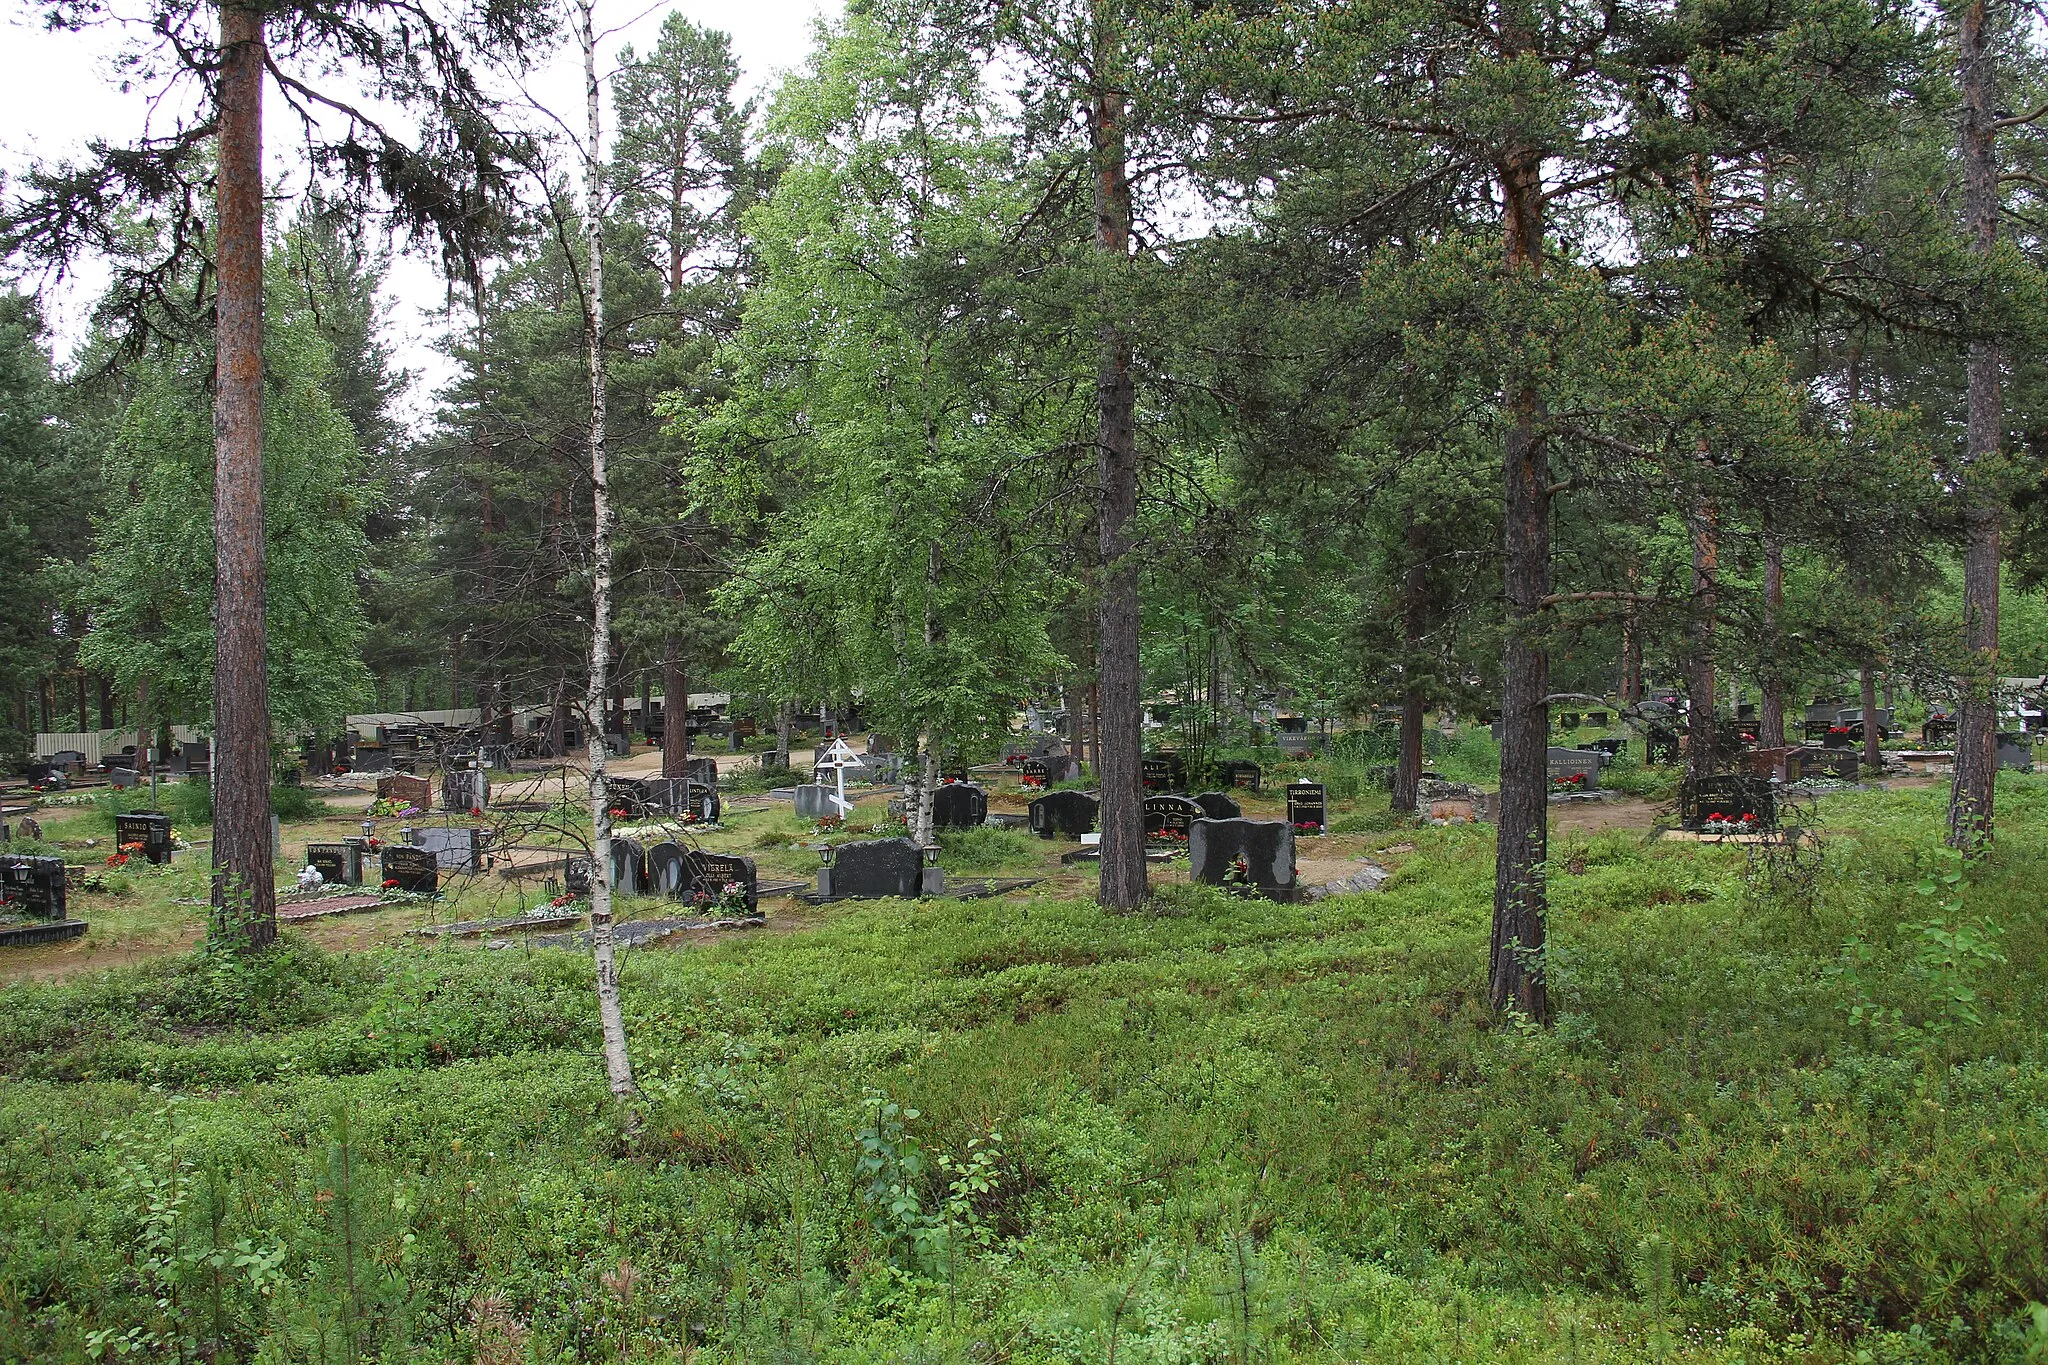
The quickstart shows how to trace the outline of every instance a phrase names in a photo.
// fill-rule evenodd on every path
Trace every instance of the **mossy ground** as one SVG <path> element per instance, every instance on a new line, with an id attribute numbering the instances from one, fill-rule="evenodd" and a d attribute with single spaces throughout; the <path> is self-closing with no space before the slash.
<path id="1" fill-rule="evenodd" d="M 157 957 L 0 992 L 1 1359 L 823 1360 L 1200 1361 L 2006 1361 L 2048 1348 L 2024 1310 L 2048 1295 L 2048 1102 L 2039 875 L 2048 862 L 2048 778 L 2005 778 L 1999 851 L 1952 892 L 1937 877 L 1942 793 L 1933 787 L 1827 798 L 1822 843 L 1794 868 L 1624 829 L 1561 834 L 1553 853 L 1553 1028 L 1537 1029 L 1483 1008 L 1491 829 L 1388 828 L 1344 837 L 1345 856 L 1379 848 L 1398 873 L 1383 893 L 1284 907 L 1169 884 L 1150 915 L 1110 917 L 1057 880 L 1010 900 L 778 907 L 768 930 L 627 954 L 623 985 L 643 1100 L 621 1109 L 604 1088 L 585 956 L 421 942 L 400 933 L 419 906 L 317 925 L 250 966 L 183 949 L 201 927 L 193 870 L 134 875 L 125 895 L 84 897 L 93 926 Z M 816 865 L 790 815 L 739 816 L 722 838 L 796 872 Z M 990 873 L 1059 866 L 1029 842 L 988 834 L 951 854 Z M 468 918 L 507 888 L 490 884 L 431 914 Z M 1957 925 L 1996 935 L 1992 954 L 1953 950 Z"/>

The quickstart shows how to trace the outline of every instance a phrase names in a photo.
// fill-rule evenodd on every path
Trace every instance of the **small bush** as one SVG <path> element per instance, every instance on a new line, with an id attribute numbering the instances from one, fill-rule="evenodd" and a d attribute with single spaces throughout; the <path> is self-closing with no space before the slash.
<path id="1" fill-rule="evenodd" d="M 941 865 L 949 870 L 982 871 L 1020 863 L 1036 863 L 1043 847 L 1042 841 L 1024 830 L 994 825 L 984 825 L 967 829 L 937 831 Z"/>

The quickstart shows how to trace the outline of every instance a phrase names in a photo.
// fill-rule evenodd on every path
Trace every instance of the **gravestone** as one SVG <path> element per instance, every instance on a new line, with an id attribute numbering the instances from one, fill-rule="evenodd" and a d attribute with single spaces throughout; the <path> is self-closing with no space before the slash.
<path id="1" fill-rule="evenodd" d="M 1602 754 L 1606 759 L 1611 760 L 1627 750 L 1628 741 L 1625 737 L 1594 739 L 1582 747 Z"/>
<path id="2" fill-rule="evenodd" d="M 116 767 L 108 770 L 107 777 L 110 786 L 118 790 L 128 789 L 137 786 L 141 780 L 139 773 L 132 769 Z"/>
<path id="3" fill-rule="evenodd" d="M 653 787 L 660 779 L 616 777 L 607 775 L 605 782 L 605 797 L 608 810 L 624 811 L 626 817 L 638 819 L 647 816 L 651 809 L 657 809 Z"/>
<path id="4" fill-rule="evenodd" d="M 411 830 L 410 845 L 434 853 L 439 867 L 450 872 L 475 873 L 483 870 L 484 854 L 489 842 L 489 831 L 467 827 L 428 827 Z"/>
<path id="5" fill-rule="evenodd" d="M 1154 795 L 1143 800 L 1143 819 L 1147 839 L 1180 843 L 1186 840 L 1194 821 L 1205 817 L 1203 807 L 1187 797 L 1175 795 Z"/>
<path id="6" fill-rule="evenodd" d="M 736 741 L 754 738 L 759 732 L 757 723 L 753 718 L 742 718 L 733 721 L 733 737 Z"/>
<path id="7" fill-rule="evenodd" d="M 890 897 L 917 898 L 923 891 L 924 856 L 920 849 L 906 837 L 846 843 L 833 850 L 832 862 L 819 871 L 818 893 L 827 898 L 871 898 Z"/>
<path id="8" fill-rule="evenodd" d="M 169 816 L 158 813 L 137 812 L 116 815 L 116 844 L 124 848 L 133 844 L 140 844 L 141 848 L 135 851 L 152 864 L 167 864 L 172 858 L 171 821 Z"/>
<path id="9" fill-rule="evenodd" d="M 1546 765 L 1548 784 L 1552 791 L 1590 791 L 1598 788 L 1600 771 L 1605 757 L 1596 751 L 1553 747 L 1547 750 Z"/>
<path id="10" fill-rule="evenodd" d="M 1922 743 L 1930 747 L 1945 742 L 1952 742 L 1957 732 L 1957 722 L 1950 716 L 1944 713 L 1931 713 L 1923 723 L 1922 734 Z"/>
<path id="11" fill-rule="evenodd" d="M 614 837 L 610 842 L 610 860 L 611 884 L 614 891 L 626 894 L 641 894 L 647 889 L 647 865 L 645 851 L 636 841 Z"/>
<path id="12" fill-rule="evenodd" d="M 1604 728 L 1610 724 L 1610 713 L 1604 710 L 1595 710 L 1587 713 L 1585 720 L 1588 726 L 1598 728 Z"/>
<path id="13" fill-rule="evenodd" d="M 355 746 L 352 770 L 363 773 L 389 773 L 392 768 L 391 754 L 385 746 L 361 743 Z"/>
<path id="14" fill-rule="evenodd" d="M 650 892 L 672 898 L 684 897 L 689 878 L 684 848 L 672 841 L 662 841 L 649 846 L 646 851 L 647 883 Z"/>
<path id="15" fill-rule="evenodd" d="M 590 859 L 571 856 L 564 860 L 564 890 L 570 896 L 587 898 L 592 894 L 594 862 Z"/>
<path id="16" fill-rule="evenodd" d="M 1026 785 L 1042 787 L 1047 785 L 1050 774 L 1050 767 L 1044 760 L 1036 758 L 1025 758 L 1019 765 L 1022 782 Z"/>
<path id="17" fill-rule="evenodd" d="M 479 761 L 486 770 L 510 772 L 513 768 L 515 756 L 512 746 L 501 744 L 485 744 L 477 750 Z"/>
<path id="18" fill-rule="evenodd" d="M 457 769 L 444 773 L 442 787 L 442 807 L 444 811 L 457 812 L 481 811 L 489 807 L 490 781 L 487 771 L 471 769 Z"/>
<path id="19" fill-rule="evenodd" d="M 0 897 L 34 919 L 66 920 L 66 874 L 61 857 L 0 857 Z"/>
<path id="20" fill-rule="evenodd" d="M 701 896 L 707 903 L 716 904 L 729 884 L 739 883 L 744 889 L 746 914 L 758 914 L 758 875 L 755 861 L 750 858 L 691 849 L 685 851 L 686 873 L 685 896 L 694 902 Z"/>
<path id="21" fill-rule="evenodd" d="M 2031 742 L 2023 732 L 2000 732 L 1996 734 L 1995 768 L 2031 772 L 2033 767 Z"/>
<path id="22" fill-rule="evenodd" d="M 1788 781 L 1798 781 L 1810 778 L 1832 778 L 1854 782 L 1858 775 L 1858 760 L 1854 750 L 1843 748 L 1807 748 L 1790 749 L 1786 756 L 1786 776 Z"/>
<path id="23" fill-rule="evenodd" d="M 715 785 L 686 779 L 677 785 L 682 788 L 682 810 L 700 822 L 710 824 L 718 822 L 722 814 L 722 800 Z"/>
<path id="24" fill-rule="evenodd" d="M 324 884 L 333 885 L 360 885 L 362 877 L 362 847 L 358 842 L 308 844 L 306 848 L 305 863 L 320 873 Z"/>
<path id="25" fill-rule="evenodd" d="M 1243 812 L 1238 802 L 1228 794 L 1221 792 L 1209 792 L 1195 795 L 1192 800 L 1202 809 L 1205 819 L 1233 819 L 1242 818 Z"/>
<path id="26" fill-rule="evenodd" d="M 1773 830 L 1777 825 L 1776 796 L 1770 777 L 1752 774 L 1721 774 L 1681 783 L 1678 802 L 1681 827 L 1693 832 L 1706 832 L 1710 825 L 1759 830 Z"/>
<path id="27" fill-rule="evenodd" d="M 814 819 L 837 818 L 839 813 L 833 788 L 816 783 L 799 785 L 794 788 L 794 811 L 799 818 Z"/>
<path id="28" fill-rule="evenodd" d="M 380 778 L 376 785 L 376 797 L 381 800 L 395 800 L 402 804 L 416 807 L 423 811 L 429 809 L 432 803 L 432 784 L 425 778 L 396 774 Z"/>
<path id="29" fill-rule="evenodd" d="M 1257 763 L 1246 760 L 1231 760 L 1218 764 L 1216 769 L 1218 781 L 1224 785 L 1236 789 L 1245 789 L 1255 793 L 1261 791 L 1262 771 Z"/>
<path id="30" fill-rule="evenodd" d="M 1323 834 L 1328 822 L 1326 789 L 1324 784 L 1308 782 L 1291 783 L 1284 789 L 1287 814 L 1286 821 L 1294 830 L 1311 825 L 1316 834 Z"/>
<path id="31" fill-rule="evenodd" d="M 1049 793 L 1033 800 L 1029 806 L 1028 820 L 1030 829 L 1044 839 L 1064 838 L 1077 839 L 1095 828 L 1099 807 L 1098 799 L 1082 791 L 1069 790 Z"/>
<path id="32" fill-rule="evenodd" d="M 685 780 L 696 782 L 715 789 L 719 781 L 719 771 L 716 759 L 708 756 L 690 758 L 686 763 L 683 775 Z"/>
<path id="33" fill-rule="evenodd" d="M 1212 885 L 1240 885 L 1276 900 L 1292 901 L 1297 893 L 1295 827 L 1286 821 L 1202 818 L 1193 823 L 1190 839 L 1190 876 L 1194 882 Z M 1240 859 L 1245 865 L 1242 875 L 1235 870 Z M 1240 874 L 1249 881 L 1237 881 Z"/>
<path id="34" fill-rule="evenodd" d="M 950 829 L 971 828 L 985 824 L 987 816 L 987 794 L 981 787 L 971 784 L 946 784 L 933 793 L 932 820 L 935 828 Z"/>
<path id="35" fill-rule="evenodd" d="M 1187 785 L 1185 764 L 1177 753 L 1165 752 L 1146 757 L 1141 760 L 1141 777 L 1143 790 L 1163 793 L 1183 791 Z"/>
<path id="36" fill-rule="evenodd" d="M 1575 730 L 1581 727 L 1583 718 L 1580 712 L 1563 712 L 1558 715 L 1558 728 L 1566 730 Z"/>
<path id="37" fill-rule="evenodd" d="M 1653 725 L 1645 733 L 1645 764 L 1653 766 L 1676 764 L 1680 759 L 1679 736 L 1675 730 Z"/>
<path id="38" fill-rule="evenodd" d="M 631 740 L 628 734 L 614 732 L 604 735 L 604 746 L 609 756 L 620 758 L 629 757 L 631 750 Z"/>
<path id="39" fill-rule="evenodd" d="M 380 868 L 382 881 L 395 883 L 395 889 L 403 892 L 430 896 L 437 895 L 440 860 L 432 849 L 410 845 L 391 845 L 381 851 Z"/>

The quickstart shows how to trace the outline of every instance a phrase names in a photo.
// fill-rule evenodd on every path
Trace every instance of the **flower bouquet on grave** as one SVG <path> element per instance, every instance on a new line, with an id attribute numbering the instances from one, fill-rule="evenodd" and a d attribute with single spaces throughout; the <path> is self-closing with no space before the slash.
<path id="1" fill-rule="evenodd" d="M 1298 835 L 1304 835 L 1321 836 L 1324 827 L 1313 821 L 1296 821 L 1293 827 Z"/>
<path id="2" fill-rule="evenodd" d="M 726 917 L 743 916 L 749 913 L 745 884 L 737 881 L 731 881 L 724 884 L 712 907 Z"/>
<path id="3" fill-rule="evenodd" d="M 1575 792 L 1584 790 L 1586 779 L 1585 774 L 1581 772 L 1564 775 L 1551 779 L 1550 788 L 1553 792 Z"/>
<path id="4" fill-rule="evenodd" d="M 1738 818 L 1714 811 L 1708 815 L 1703 822 L 1705 832 L 1717 834 L 1732 834 L 1753 833 L 1757 828 L 1757 816 L 1753 813 L 1746 813 Z"/>
<path id="5" fill-rule="evenodd" d="M 1225 870 L 1220 885 L 1230 894 L 1241 896 L 1251 896 L 1257 894 L 1257 885 L 1253 878 L 1247 858 L 1241 855 L 1234 859 Z"/>

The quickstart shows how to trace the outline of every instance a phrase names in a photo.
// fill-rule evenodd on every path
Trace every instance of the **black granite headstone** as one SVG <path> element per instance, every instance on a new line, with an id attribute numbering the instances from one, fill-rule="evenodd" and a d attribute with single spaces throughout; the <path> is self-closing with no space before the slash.
<path id="1" fill-rule="evenodd" d="M 1242 808 L 1234 798 L 1223 792 L 1209 792 L 1196 795 L 1193 800 L 1202 810 L 1206 818 L 1215 819 L 1231 819 L 1242 818 L 1243 814 Z"/>
<path id="2" fill-rule="evenodd" d="M 1858 759 L 1855 750 L 1844 748 L 1809 748 L 1792 749 L 1786 756 L 1787 780 L 1798 781 L 1810 778 L 1831 778 L 1853 782 L 1858 777 Z"/>
<path id="3" fill-rule="evenodd" d="M 684 853 L 687 866 L 686 895 L 693 901 L 715 906 L 722 898 L 727 886 L 736 884 L 744 889 L 746 913 L 752 914 L 758 911 L 758 875 L 755 861 L 750 858 L 691 849 Z"/>
<path id="4" fill-rule="evenodd" d="M 950 829 L 970 828 L 984 824 L 987 817 L 987 796 L 983 788 L 973 784 L 944 784 L 933 795 L 932 820 L 935 828 Z"/>
<path id="5" fill-rule="evenodd" d="M 1047 786 L 1050 773 L 1049 765 L 1042 759 L 1034 757 L 1023 759 L 1019 766 L 1021 778 L 1026 786 Z"/>
<path id="6" fill-rule="evenodd" d="M 1213 885 L 1243 885 L 1276 900 L 1293 900 L 1297 890 L 1294 825 L 1286 821 L 1204 818 L 1193 823 L 1190 840 L 1190 873 L 1192 881 Z"/>
<path id="7" fill-rule="evenodd" d="M 919 897 L 923 883 L 923 853 L 908 838 L 860 841 L 843 845 L 834 850 L 833 862 L 819 873 L 819 894 L 834 898 Z"/>
<path id="8" fill-rule="evenodd" d="M 171 833 L 172 827 L 169 815 L 150 812 L 136 812 L 116 815 L 116 844 L 154 864 L 169 863 L 172 855 Z M 140 849 L 130 849 L 129 845 L 141 845 Z"/>
<path id="9" fill-rule="evenodd" d="M 716 789 L 719 779 L 719 771 L 716 759 L 708 756 L 690 758 L 685 765 L 684 779 Z"/>
<path id="10" fill-rule="evenodd" d="M 591 895 L 593 886 L 593 863 L 590 859 L 571 856 L 564 861 L 564 889 L 567 894 L 576 897 L 587 897 Z"/>
<path id="11" fill-rule="evenodd" d="M 388 883 L 395 883 L 395 890 L 430 896 L 437 894 L 440 863 L 434 850 L 410 845 L 390 845 L 382 850 L 380 860 L 382 879 Z"/>
<path id="12" fill-rule="evenodd" d="M 1678 801 L 1681 827 L 1692 832 L 1766 830 L 1777 827 L 1776 795 L 1770 777 L 1750 774 L 1723 774 L 1681 782 Z"/>
<path id="13" fill-rule="evenodd" d="M 1229 787 L 1257 792 L 1261 791 L 1262 770 L 1257 763 L 1246 760 L 1230 760 L 1217 765 L 1218 780 Z"/>
<path id="14" fill-rule="evenodd" d="M 1181 843 L 1186 841 L 1193 822 L 1204 817 L 1203 808 L 1196 802 L 1186 797 L 1173 795 L 1154 795 L 1143 799 L 1143 818 L 1147 839 Z"/>
<path id="15" fill-rule="evenodd" d="M 1044 839 L 1065 838 L 1076 839 L 1094 829 L 1100 805 L 1096 798 L 1084 792 L 1069 790 L 1049 793 L 1033 800 L 1029 806 L 1029 828 Z"/>
<path id="16" fill-rule="evenodd" d="M 645 891 L 647 883 L 647 868 L 644 850 L 636 841 L 614 837 L 610 840 L 611 860 L 611 884 L 614 891 L 626 894 L 639 894 Z"/>
<path id="17" fill-rule="evenodd" d="M 0 899 L 32 917 L 50 920 L 67 919 L 65 867 L 62 858 L 6 856 L 0 858 Z"/>
<path id="18" fill-rule="evenodd" d="M 1169 793 L 1183 791 L 1187 785 L 1185 764 L 1179 754 L 1167 752 L 1145 757 L 1141 760 L 1141 778 L 1143 789 L 1149 792 Z"/>
<path id="19" fill-rule="evenodd" d="M 1287 815 L 1286 821 L 1293 829 L 1311 825 L 1315 833 L 1321 834 L 1328 824 L 1326 787 L 1321 783 L 1298 782 L 1286 786 L 1285 791 Z"/>
<path id="20" fill-rule="evenodd" d="M 2033 767 L 2032 744 L 2024 732 L 2000 732 L 1996 734 L 1995 768 L 2031 772 Z"/>
<path id="21" fill-rule="evenodd" d="M 689 877 L 684 848 L 672 841 L 662 841 L 649 846 L 646 851 L 647 888 L 651 893 L 675 898 L 684 896 Z"/>
<path id="22" fill-rule="evenodd" d="M 325 843 L 306 845 L 306 863 L 320 873 L 324 883 L 330 885 L 360 885 L 362 872 L 361 845 L 353 843 Z"/>

